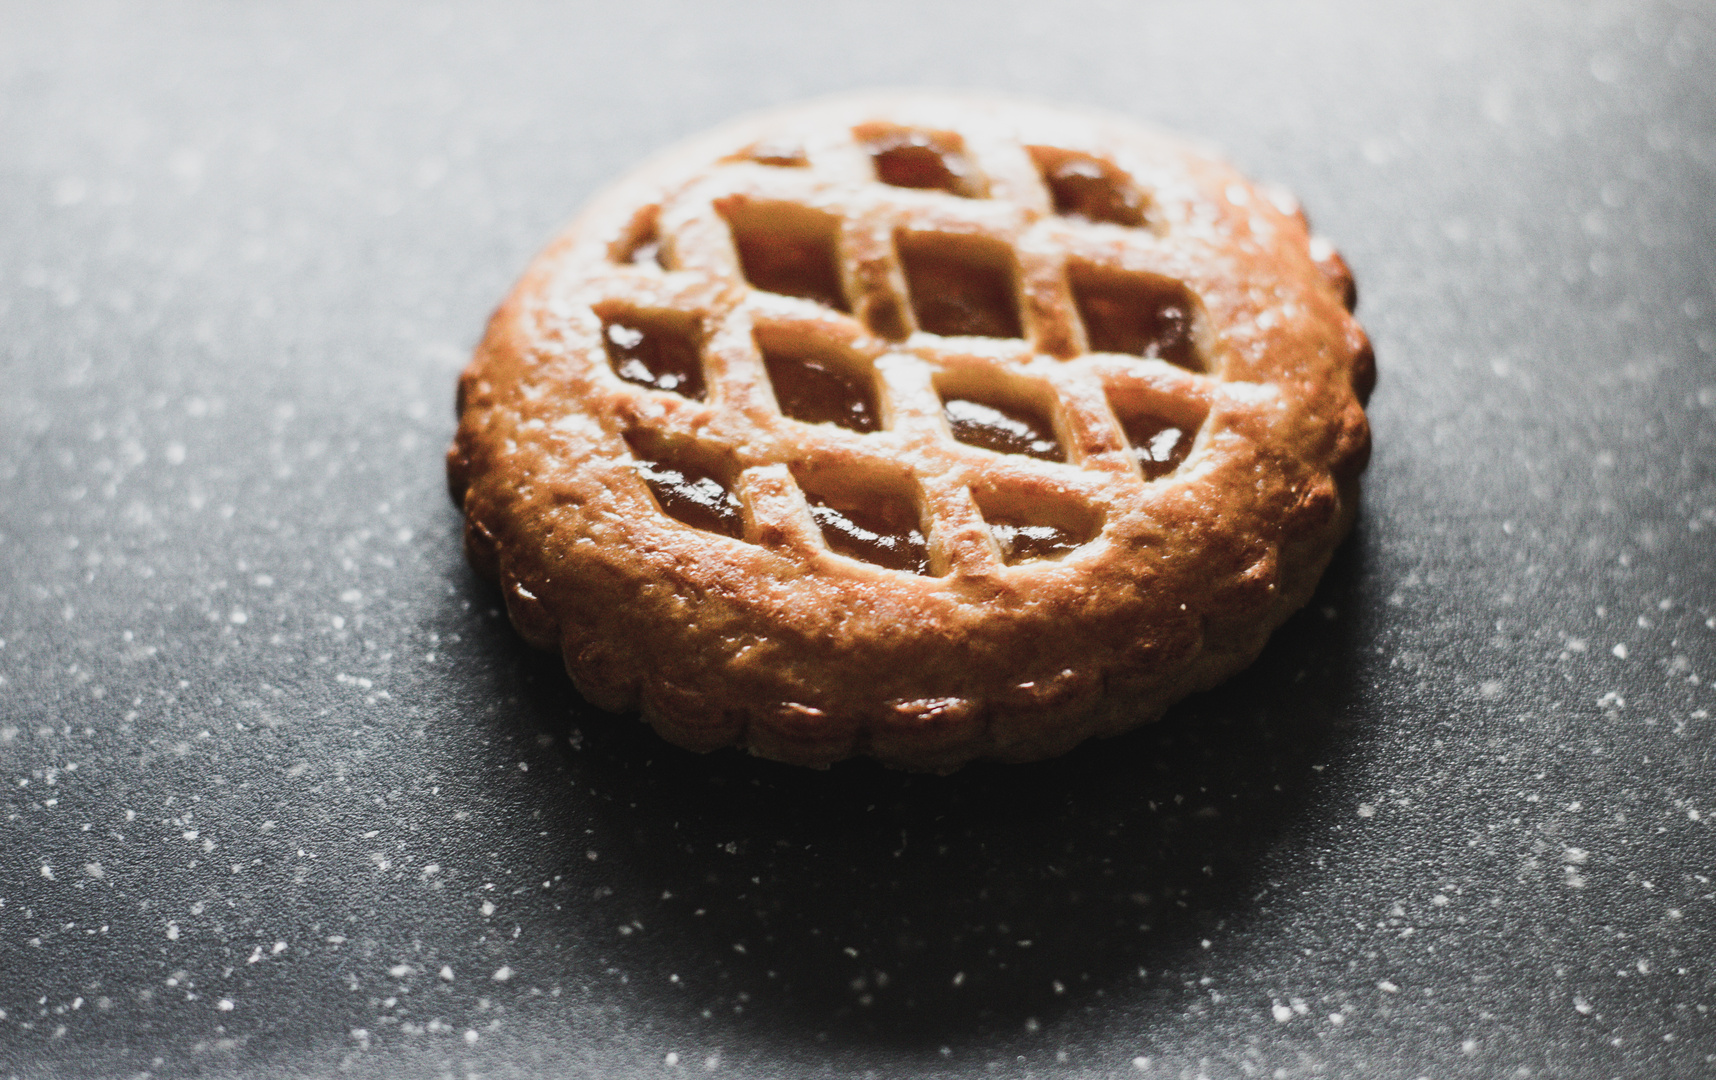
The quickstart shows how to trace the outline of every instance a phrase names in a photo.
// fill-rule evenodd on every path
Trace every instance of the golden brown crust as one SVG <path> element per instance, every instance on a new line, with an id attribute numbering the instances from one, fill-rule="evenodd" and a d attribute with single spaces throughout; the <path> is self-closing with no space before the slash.
<path id="1" fill-rule="evenodd" d="M 660 157 L 603 194 L 535 262 L 497 314 L 459 386 L 460 427 L 447 464 L 472 566 L 500 583 L 513 624 L 533 645 L 560 649 L 578 691 L 606 710 L 637 709 L 668 740 L 699 751 L 737 744 L 765 757 L 819 766 L 860 753 L 903 767 L 946 770 L 977 757 L 1022 761 L 1057 755 L 1090 736 L 1124 731 L 1251 662 L 1273 629 L 1305 602 L 1351 520 L 1370 441 L 1362 404 L 1375 377 L 1369 343 L 1350 313 L 1352 275 L 1292 204 L 1174 141 L 1128 124 L 1031 105 L 955 97 L 895 96 L 831 101 L 743 122 Z M 776 357 L 845 379 L 835 400 L 859 421 L 799 413 Z M 1035 443 L 983 448 L 1005 425 L 987 407 L 1041 422 Z M 838 554 L 840 515 L 898 538 Z M 973 443 L 956 407 L 990 424 Z"/>

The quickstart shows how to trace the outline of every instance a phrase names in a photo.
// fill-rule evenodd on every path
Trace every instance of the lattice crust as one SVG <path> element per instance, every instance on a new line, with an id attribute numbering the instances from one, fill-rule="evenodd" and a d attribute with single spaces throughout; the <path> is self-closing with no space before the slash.
<path id="1" fill-rule="evenodd" d="M 671 741 L 700 750 L 735 744 L 772 758 L 820 765 L 860 752 L 911 768 L 948 769 L 977 756 L 1026 761 L 1132 726 L 1249 662 L 1274 627 L 1305 601 L 1352 517 L 1369 438 L 1361 403 L 1375 376 L 1345 266 L 1292 203 L 1163 137 L 1126 124 L 1031 106 L 947 97 L 841 100 L 761 118 L 709 136 L 645 167 L 599 198 L 536 262 L 498 314 L 460 386 L 460 428 L 448 465 L 474 565 L 501 581 L 513 622 L 534 644 L 560 648 L 580 692 L 606 709 L 638 708 Z"/>

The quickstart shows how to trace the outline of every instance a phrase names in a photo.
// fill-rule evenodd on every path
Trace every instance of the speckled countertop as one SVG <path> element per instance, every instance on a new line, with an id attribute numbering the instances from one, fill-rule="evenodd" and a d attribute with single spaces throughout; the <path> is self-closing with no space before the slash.
<path id="1" fill-rule="evenodd" d="M 1283 5 L 763 5 L 414 5 L 0 5 L 0 1003 L 0 1076 L 541 1076 L 1639 1077 L 1716 1075 L 1716 693 L 1716 16 L 1708 5 L 1457 2 L 1410 10 L 1342 1 Z M 1126 112 L 1208 138 L 1247 171 L 1295 190 L 1355 267 L 1381 370 L 1364 515 L 1317 597 L 1248 673 L 1147 730 L 1040 766 L 912 778 L 858 763 L 821 774 L 669 749 L 639 724 L 588 712 L 549 660 L 522 647 L 462 559 L 441 473 L 455 373 L 514 274 L 599 182 L 663 144 L 743 110 L 851 87 L 907 83 L 992 87 Z"/>

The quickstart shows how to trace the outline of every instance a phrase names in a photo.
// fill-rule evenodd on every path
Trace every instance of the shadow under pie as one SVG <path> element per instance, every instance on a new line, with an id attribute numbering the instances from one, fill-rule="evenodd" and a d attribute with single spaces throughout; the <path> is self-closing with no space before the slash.
<path id="1" fill-rule="evenodd" d="M 1366 530 L 1362 522 L 1331 565 L 1311 603 L 1284 625 L 1248 671 L 1173 708 L 1162 721 L 1033 766 L 973 764 L 947 777 L 894 772 L 860 759 L 817 773 L 724 751 L 699 756 L 665 744 L 644 724 L 583 706 L 553 657 L 529 652 L 500 624 L 480 646 L 515 659 L 507 692 L 516 712 L 490 721 L 498 733 L 511 727 L 526 758 L 537 873 L 573 899 L 543 915 L 563 942 L 538 956 L 540 979 L 589 980 L 592 966 L 608 973 L 598 987 L 605 998 L 648 1015 L 706 1016 L 712 1041 L 766 1039 L 922 1051 L 979 1040 L 990 1050 L 1027 1038 L 1027 1029 L 1103 1001 L 1175 1016 L 1204 994 L 1195 984 L 1209 957 L 1200 943 L 1252 913 L 1261 879 L 1280 871 L 1284 837 L 1329 793 L 1349 752 L 1346 717 L 1358 699 L 1356 619 L 1326 613 L 1357 610 Z"/>

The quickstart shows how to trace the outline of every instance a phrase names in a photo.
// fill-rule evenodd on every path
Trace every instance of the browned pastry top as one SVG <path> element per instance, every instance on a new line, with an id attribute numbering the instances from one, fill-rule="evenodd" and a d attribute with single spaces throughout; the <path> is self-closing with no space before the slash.
<path id="1" fill-rule="evenodd" d="M 1274 627 L 1305 601 L 1352 518 L 1370 436 L 1362 408 L 1374 371 L 1345 266 L 1291 202 L 1173 140 L 1124 122 L 1009 101 L 905 94 L 835 100 L 749 120 L 683 146 L 618 182 L 539 257 L 497 314 L 459 386 L 460 428 L 447 462 L 473 565 L 500 581 L 514 625 L 534 644 L 560 649 L 578 690 L 604 709 L 637 708 L 670 741 L 700 750 L 735 744 L 780 760 L 822 765 L 858 753 L 911 768 L 948 769 L 975 757 L 1032 760 L 1137 724 L 1249 663 Z"/>

